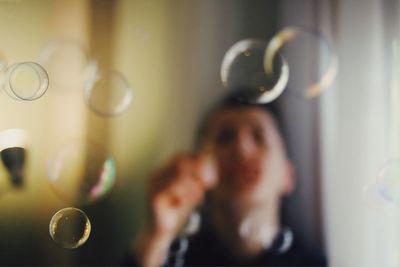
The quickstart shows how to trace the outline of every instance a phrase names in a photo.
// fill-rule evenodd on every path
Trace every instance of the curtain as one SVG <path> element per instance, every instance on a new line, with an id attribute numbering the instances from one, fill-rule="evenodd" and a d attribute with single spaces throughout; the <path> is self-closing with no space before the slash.
<path id="1" fill-rule="evenodd" d="M 321 97 L 320 122 L 321 148 L 324 214 L 331 266 L 399 266 L 399 233 L 398 229 L 399 215 L 397 209 L 371 209 L 368 203 L 369 199 L 365 192 L 369 183 L 377 178 L 380 169 L 386 161 L 395 157 L 395 152 L 391 148 L 394 140 L 389 132 L 395 130 L 390 120 L 395 104 L 391 106 L 391 98 L 396 90 L 393 86 L 392 66 L 393 62 L 392 44 L 393 34 L 387 26 L 392 20 L 388 13 L 395 10 L 396 6 L 388 2 L 368 0 L 363 2 L 347 1 L 326 2 L 321 7 L 321 27 L 326 31 L 330 30 L 334 37 L 340 64 L 339 73 L 333 87 Z"/>
<path id="2" fill-rule="evenodd" d="M 286 116 L 295 117 L 300 115 L 289 115 L 300 106 L 307 118 L 298 120 L 308 122 L 308 131 L 302 126 L 295 131 L 288 132 L 293 140 L 300 134 L 300 139 L 309 140 L 314 137 L 312 142 L 308 142 L 309 147 L 302 153 L 311 170 L 303 171 L 298 179 L 305 179 L 310 187 L 299 195 L 300 199 L 318 199 L 307 195 L 319 191 L 322 215 L 322 235 L 329 259 L 330 266 L 400 266 L 400 206 L 389 204 L 387 208 L 373 209 L 368 204 L 368 197 L 365 193 L 366 186 L 377 177 L 380 169 L 387 161 L 399 156 L 400 125 L 399 48 L 399 5 L 397 1 L 383 1 L 373 0 L 359 1 L 337 0 L 305 1 L 282 1 L 282 25 L 291 25 L 316 29 L 331 40 L 339 60 L 338 74 L 333 84 L 315 100 L 301 100 L 302 104 L 286 105 Z M 294 62 L 291 66 L 293 72 L 302 67 L 308 67 L 305 62 Z M 305 224 L 318 225 L 318 221 L 309 214 L 305 214 L 312 218 L 302 219 Z M 308 201 L 311 210 L 319 210 L 312 202 Z M 319 164 L 309 164 L 317 156 Z M 308 235 L 318 235 L 308 231 Z"/>

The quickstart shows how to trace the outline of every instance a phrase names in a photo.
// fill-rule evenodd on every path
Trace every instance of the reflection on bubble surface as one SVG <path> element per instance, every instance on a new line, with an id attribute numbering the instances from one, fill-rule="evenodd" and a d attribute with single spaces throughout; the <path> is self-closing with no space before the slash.
<path id="1" fill-rule="evenodd" d="M 73 203 L 86 204 L 90 204 L 98 200 L 107 194 L 113 186 L 116 178 L 116 172 L 115 163 L 113 159 L 104 148 L 97 144 L 88 140 L 73 140 L 66 143 L 54 152 L 49 158 L 47 167 L 48 179 L 52 189 L 62 198 Z"/>

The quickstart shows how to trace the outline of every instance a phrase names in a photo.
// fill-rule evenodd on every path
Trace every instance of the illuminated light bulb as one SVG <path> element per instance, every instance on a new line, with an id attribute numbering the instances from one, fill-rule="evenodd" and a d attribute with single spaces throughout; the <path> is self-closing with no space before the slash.
<path id="1" fill-rule="evenodd" d="M 24 183 L 24 167 L 26 159 L 26 149 L 28 141 L 28 136 L 25 130 L 19 129 L 10 129 L 0 132 L 0 157 L 5 167 L 9 173 L 12 185 L 17 188 L 21 188 Z"/>

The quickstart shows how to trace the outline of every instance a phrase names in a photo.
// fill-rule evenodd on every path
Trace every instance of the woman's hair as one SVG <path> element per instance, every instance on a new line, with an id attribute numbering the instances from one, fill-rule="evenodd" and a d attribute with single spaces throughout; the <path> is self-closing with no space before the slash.
<path id="1" fill-rule="evenodd" d="M 248 107 L 253 107 L 258 108 L 272 116 L 275 121 L 278 132 L 282 135 L 281 118 L 278 105 L 276 101 L 271 102 L 266 104 L 257 104 L 246 102 L 243 97 L 243 91 L 247 91 L 242 88 L 238 90 L 231 90 L 231 92 L 223 98 L 212 108 L 205 114 L 201 120 L 195 136 L 195 149 L 197 150 L 201 149 L 205 138 L 209 130 L 211 120 L 216 113 L 223 110 L 228 109 L 232 109 Z"/>

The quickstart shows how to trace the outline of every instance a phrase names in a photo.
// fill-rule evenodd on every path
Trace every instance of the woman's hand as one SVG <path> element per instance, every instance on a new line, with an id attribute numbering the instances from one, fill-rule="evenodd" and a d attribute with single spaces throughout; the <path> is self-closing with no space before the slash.
<path id="1" fill-rule="evenodd" d="M 160 266 L 165 257 L 168 252 L 168 247 L 182 228 L 193 210 L 202 203 L 206 192 L 215 186 L 217 182 L 217 172 L 216 165 L 211 156 L 207 155 L 179 155 L 174 158 L 165 166 L 156 171 L 151 178 L 149 186 L 150 214 L 150 221 L 146 229 L 142 233 L 140 254 L 143 266 Z"/>

